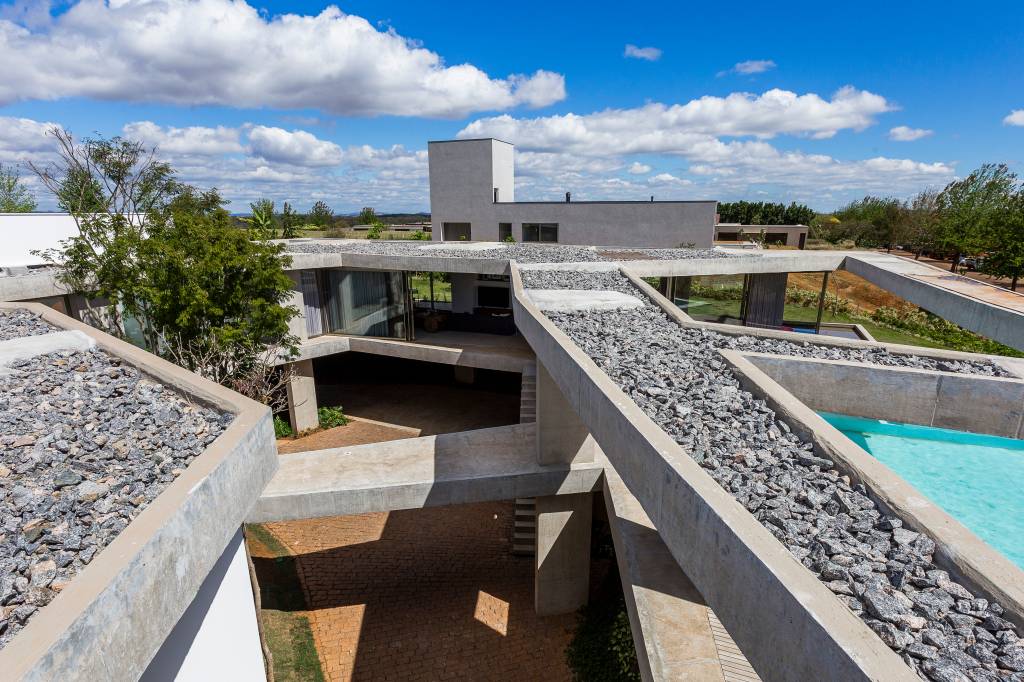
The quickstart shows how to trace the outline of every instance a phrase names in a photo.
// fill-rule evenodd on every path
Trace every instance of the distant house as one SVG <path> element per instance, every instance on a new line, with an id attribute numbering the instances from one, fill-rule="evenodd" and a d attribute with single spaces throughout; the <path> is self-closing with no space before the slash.
<path id="1" fill-rule="evenodd" d="M 809 228 L 804 225 L 745 225 L 737 223 L 717 223 L 714 229 L 714 242 L 738 242 L 754 240 L 760 240 L 763 234 L 763 240 L 766 245 L 782 245 L 804 249 Z"/>
<path id="2" fill-rule="evenodd" d="M 519 242 L 538 242 L 615 247 L 671 248 L 687 245 L 707 247 L 712 245 L 717 201 L 628 201 L 574 201 L 567 191 L 564 201 L 515 201 L 514 146 L 498 139 L 482 139 L 435 141 L 428 143 L 431 212 L 433 239 L 445 241 L 501 241 L 510 237 Z"/>

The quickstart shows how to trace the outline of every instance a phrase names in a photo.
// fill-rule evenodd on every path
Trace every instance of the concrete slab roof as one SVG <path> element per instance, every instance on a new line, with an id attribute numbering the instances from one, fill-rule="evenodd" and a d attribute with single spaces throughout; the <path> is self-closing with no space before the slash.
<path id="1" fill-rule="evenodd" d="M 26 421 L 12 419 L 0 425 L 0 438 L 4 438 L 4 463 L 14 470 L 23 463 L 10 461 L 27 448 L 44 457 L 52 445 L 55 459 L 66 458 L 45 479 L 58 490 L 42 489 L 56 504 L 92 505 L 134 495 L 132 487 L 114 486 L 121 461 L 113 450 L 116 436 L 101 444 L 98 439 L 117 424 L 86 424 L 82 415 L 87 410 L 108 409 L 124 401 L 126 394 L 93 395 L 97 389 L 75 378 L 88 375 L 95 361 L 109 359 L 109 371 L 142 382 L 153 409 L 202 410 L 229 415 L 229 421 L 211 443 L 200 442 L 198 453 L 181 471 L 167 472 L 158 494 L 138 498 L 139 509 L 103 547 L 85 560 L 72 559 L 80 568 L 47 605 L 34 612 L 23 629 L 0 652 L 0 665 L 6 678 L 32 680 L 133 680 L 142 674 L 197 593 L 207 575 L 232 538 L 277 465 L 269 409 L 40 304 L 0 303 L 0 313 L 27 310 L 77 345 L 43 357 L 53 370 L 67 373 L 60 395 L 50 397 L 51 404 L 78 396 L 78 403 L 59 413 L 65 425 L 60 443 L 49 433 L 20 433 L 41 418 L 38 411 Z M 60 538 L 69 528 L 43 522 L 28 543 Z M 125 453 L 128 461 L 159 463 L 141 450 L 143 441 L 133 439 Z M 20 496 L 30 495 L 33 486 L 10 473 L 0 485 L 22 482 Z M 1 402 L 6 410 L 25 393 L 4 392 Z M 169 437 L 175 432 L 176 419 L 169 413 L 161 427 Z M 76 351 L 84 335 L 96 348 Z M 112 458 L 101 467 L 94 462 L 109 449 Z M 12 362 L 10 368 L 18 372 L 26 367 L 24 359 Z M 102 522 L 102 509 L 96 508 L 90 513 Z M 32 333 L 47 334 L 45 327 Z"/>

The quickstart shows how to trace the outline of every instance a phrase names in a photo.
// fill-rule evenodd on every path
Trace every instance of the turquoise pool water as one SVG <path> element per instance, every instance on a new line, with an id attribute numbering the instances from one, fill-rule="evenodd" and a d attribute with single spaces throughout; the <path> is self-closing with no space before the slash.
<path id="1" fill-rule="evenodd" d="M 820 413 L 823 418 L 910 483 L 992 546 L 1020 566 L 1024 568 L 1024 441 L 945 429 L 858 418 L 829 413 Z"/>

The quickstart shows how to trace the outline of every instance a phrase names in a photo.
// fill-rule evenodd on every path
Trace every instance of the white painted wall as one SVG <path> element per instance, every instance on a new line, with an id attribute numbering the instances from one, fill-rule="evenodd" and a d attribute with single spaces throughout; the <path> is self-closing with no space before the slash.
<path id="1" fill-rule="evenodd" d="M 141 679 L 145 682 L 162 682 L 168 680 L 187 682 L 205 682 L 211 680 L 229 680 L 233 682 L 266 681 L 264 663 L 257 622 L 257 617 L 242 532 L 240 528 L 201 587 L 198 594 L 170 634 Z"/>
<path id="2" fill-rule="evenodd" d="M 13 267 L 43 264 L 41 257 L 32 255 L 31 251 L 59 247 L 60 241 L 78 234 L 77 224 L 71 215 L 64 213 L 0 213 L 0 235 L 3 235 L 0 251 L 0 267 Z"/>

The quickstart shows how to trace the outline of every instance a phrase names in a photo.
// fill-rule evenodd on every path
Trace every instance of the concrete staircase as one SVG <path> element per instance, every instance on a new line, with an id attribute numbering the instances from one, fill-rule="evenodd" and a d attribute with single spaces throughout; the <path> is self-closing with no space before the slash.
<path id="1" fill-rule="evenodd" d="M 521 381 L 520 414 L 519 423 L 531 423 L 536 421 L 536 368 L 535 364 L 530 364 L 523 370 Z"/>
<path id="2" fill-rule="evenodd" d="M 522 556 L 534 556 L 536 552 L 536 513 L 535 498 L 516 498 L 515 503 L 514 522 L 512 542 L 512 554 Z"/>
<path id="3" fill-rule="evenodd" d="M 534 556 L 536 552 L 536 521 L 535 502 L 534 498 L 517 498 L 515 502 L 515 511 L 512 541 L 512 553 L 521 556 Z M 520 423 L 531 423 L 536 421 L 536 366 L 532 363 L 522 372 L 520 407 Z"/>

